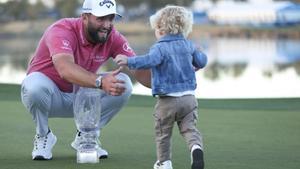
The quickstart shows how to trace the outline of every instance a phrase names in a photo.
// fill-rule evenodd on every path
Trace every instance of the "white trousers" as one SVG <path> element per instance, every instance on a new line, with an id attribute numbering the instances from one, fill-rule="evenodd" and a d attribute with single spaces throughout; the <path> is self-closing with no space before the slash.
<path id="1" fill-rule="evenodd" d="M 23 103 L 26 108 L 31 114 L 36 126 L 36 134 L 39 134 L 41 136 L 45 136 L 49 130 L 48 118 L 55 117 L 73 117 L 73 109 L 74 93 L 66 93 L 61 91 L 52 80 L 42 73 L 38 72 L 33 72 L 26 77 L 23 81 L 21 87 L 21 98 Z M 121 80 L 125 81 L 125 86 L 126 90 L 122 95 L 118 96 L 113 96 L 109 95 L 101 90 L 98 91 L 102 94 L 101 101 L 101 115 L 100 126 L 99 130 L 105 126 L 120 110 L 128 101 L 132 91 L 132 84 L 130 79 L 127 75 L 123 73 L 119 73 L 116 77 Z"/>

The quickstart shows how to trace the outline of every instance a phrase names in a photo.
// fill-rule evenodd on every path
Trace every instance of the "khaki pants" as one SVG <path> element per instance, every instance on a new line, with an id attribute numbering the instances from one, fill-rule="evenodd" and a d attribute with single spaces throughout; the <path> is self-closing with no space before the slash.
<path id="1" fill-rule="evenodd" d="M 174 122 L 177 122 L 180 134 L 183 136 L 190 150 L 193 145 L 199 145 L 202 149 L 203 147 L 202 137 L 196 126 L 197 118 L 198 117 L 197 112 L 198 104 L 195 96 L 191 95 L 188 95 L 180 97 L 159 97 L 156 105 L 154 115 L 155 125 L 156 147 L 157 157 L 160 162 L 163 162 L 171 159 L 171 139 Z"/>

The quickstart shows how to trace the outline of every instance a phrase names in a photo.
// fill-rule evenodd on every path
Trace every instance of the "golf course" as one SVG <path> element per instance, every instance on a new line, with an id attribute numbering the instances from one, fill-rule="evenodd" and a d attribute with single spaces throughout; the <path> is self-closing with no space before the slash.
<path id="1" fill-rule="evenodd" d="M 154 97 L 133 95 L 127 105 L 103 130 L 101 134 L 101 140 L 103 147 L 109 151 L 109 158 L 100 160 L 100 164 L 76 164 L 76 152 L 71 148 L 70 144 L 74 138 L 76 130 L 73 118 L 62 119 L 58 118 L 50 119 L 50 126 L 53 132 L 57 136 L 58 140 L 53 150 L 53 159 L 49 161 L 31 161 L 31 153 L 33 145 L 33 138 L 36 131 L 30 115 L 22 104 L 20 98 L 20 85 L 14 85 L 0 84 L 0 105 L 1 109 L 0 128 L 0 163 L 1 169 L 74 169 L 151 169 L 156 160 L 152 113 L 156 101 Z M 300 98 L 279 99 L 199 99 L 199 120 L 197 125 L 204 137 L 205 151 L 205 169 L 299 169 L 300 165 Z M 184 141 L 178 132 L 176 125 L 173 132 L 172 159 L 174 169 L 190 169 L 190 154 Z"/>

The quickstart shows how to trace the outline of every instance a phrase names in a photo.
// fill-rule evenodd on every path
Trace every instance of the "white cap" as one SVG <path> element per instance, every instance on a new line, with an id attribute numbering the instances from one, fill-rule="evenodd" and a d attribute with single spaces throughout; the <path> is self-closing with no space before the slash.
<path id="1" fill-rule="evenodd" d="M 84 2 L 82 8 L 82 13 L 90 13 L 98 17 L 100 17 L 112 14 L 116 14 L 120 16 L 122 16 L 121 15 L 117 13 L 116 8 L 116 4 L 115 0 L 84 0 Z"/>

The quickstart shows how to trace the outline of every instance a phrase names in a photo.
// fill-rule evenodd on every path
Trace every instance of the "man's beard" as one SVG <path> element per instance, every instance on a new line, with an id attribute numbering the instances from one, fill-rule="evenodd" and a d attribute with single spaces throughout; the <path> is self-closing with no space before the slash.
<path id="1" fill-rule="evenodd" d="M 107 39 L 109 34 L 110 34 L 111 30 L 111 28 L 108 29 L 104 28 L 100 29 L 102 28 L 99 29 L 95 28 L 89 23 L 88 26 L 88 33 L 90 37 L 94 44 L 95 43 L 102 43 L 106 42 Z M 99 37 L 98 32 L 100 31 L 103 30 L 107 31 L 105 36 L 103 36 Z"/>

